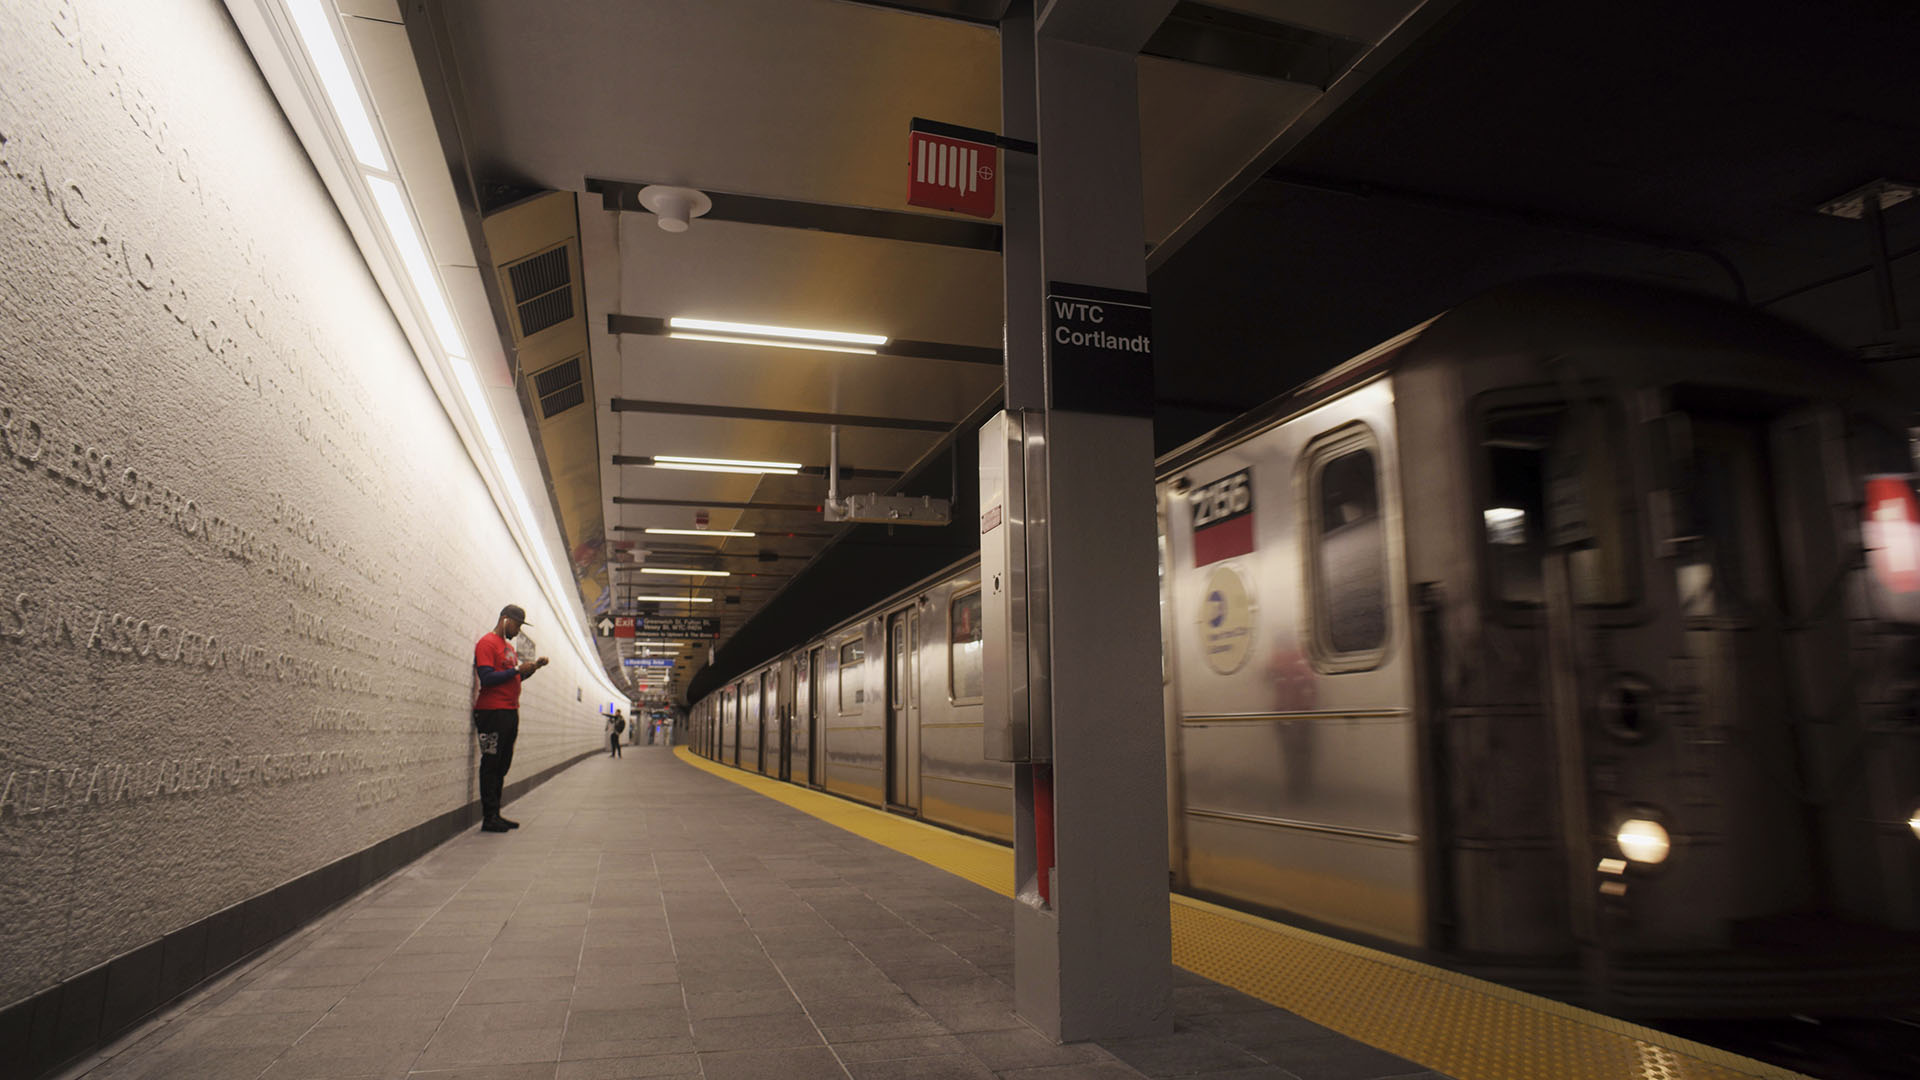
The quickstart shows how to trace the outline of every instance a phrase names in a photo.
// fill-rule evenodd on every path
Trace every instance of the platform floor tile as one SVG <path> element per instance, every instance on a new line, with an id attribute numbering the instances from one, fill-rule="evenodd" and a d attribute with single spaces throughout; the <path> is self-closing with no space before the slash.
<path id="1" fill-rule="evenodd" d="M 1071 1080 L 1196 1076 L 1214 1080 L 1369 1080 L 1440 1075 L 1171 966 L 1177 1017 L 1173 1033 L 1058 1047 L 1012 1014 L 1012 901 L 973 878 L 992 877 L 995 848 L 955 836 L 967 872 L 959 876 L 687 764 L 666 749 L 632 748 L 622 759 L 588 758 L 511 806 L 524 828 L 508 834 L 464 833 L 65 1074 L 67 1080 L 617 1080 L 632 1077 L 768 1080 L 952 1078 Z"/>

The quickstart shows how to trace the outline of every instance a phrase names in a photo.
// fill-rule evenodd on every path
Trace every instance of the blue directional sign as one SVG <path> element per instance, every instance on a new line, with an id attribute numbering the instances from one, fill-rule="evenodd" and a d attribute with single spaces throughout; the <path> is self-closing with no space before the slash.
<path id="1" fill-rule="evenodd" d="M 649 657 L 630 657 L 624 659 L 624 666 L 638 668 L 670 668 L 674 666 L 675 662 L 672 658 L 664 657 L 655 658 Z"/>

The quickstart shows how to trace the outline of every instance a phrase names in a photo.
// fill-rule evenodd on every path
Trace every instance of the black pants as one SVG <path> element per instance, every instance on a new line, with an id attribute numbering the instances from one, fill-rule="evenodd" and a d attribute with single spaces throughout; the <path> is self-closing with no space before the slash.
<path id="1" fill-rule="evenodd" d="M 610 756 L 620 756 L 621 752 L 620 737 L 619 733 L 615 732 L 609 732 L 610 746 Z"/>
<path id="2" fill-rule="evenodd" d="M 474 725 L 479 734 L 480 753 L 479 776 L 480 798 L 485 819 L 491 820 L 499 816 L 504 778 L 510 767 L 518 729 L 518 709 L 474 709 L 473 714 Z"/>

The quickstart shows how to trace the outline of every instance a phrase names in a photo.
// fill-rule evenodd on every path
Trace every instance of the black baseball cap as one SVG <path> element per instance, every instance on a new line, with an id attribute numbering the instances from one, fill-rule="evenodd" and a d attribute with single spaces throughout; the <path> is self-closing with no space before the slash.
<path id="1" fill-rule="evenodd" d="M 526 613 L 521 606 L 514 604 L 508 604 L 500 611 L 500 618 L 510 618 L 526 626 Z"/>

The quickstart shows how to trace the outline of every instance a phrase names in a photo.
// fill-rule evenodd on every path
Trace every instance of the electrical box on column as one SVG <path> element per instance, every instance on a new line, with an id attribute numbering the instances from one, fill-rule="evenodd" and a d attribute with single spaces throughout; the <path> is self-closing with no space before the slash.
<path id="1" fill-rule="evenodd" d="M 1045 505 L 1037 486 L 1044 483 L 1042 419 L 1038 413 L 1016 410 L 997 413 L 979 431 L 980 522 L 984 664 L 983 749 L 985 759 L 1019 764 L 1051 761 L 1052 742 L 1046 680 L 1044 522 L 1037 522 L 1030 508 Z"/>

